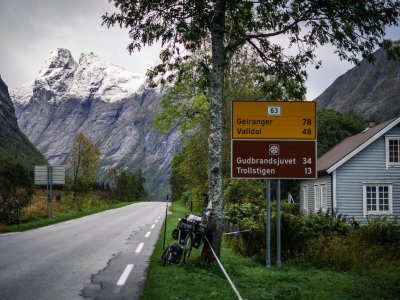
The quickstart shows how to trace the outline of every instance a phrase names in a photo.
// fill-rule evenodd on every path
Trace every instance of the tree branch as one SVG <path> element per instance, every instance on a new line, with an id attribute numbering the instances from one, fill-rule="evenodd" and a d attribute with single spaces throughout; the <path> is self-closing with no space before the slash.
<path id="1" fill-rule="evenodd" d="M 241 39 L 240 39 L 235 42 L 228 44 L 225 49 L 226 49 L 226 53 L 229 53 L 234 51 L 238 48 L 237 47 L 242 45 L 246 42 L 250 42 L 252 38 L 253 39 L 262 39 L 275 36 L 282 34 L 286 32 L 302 21 L 304 21 L 303 17 L 302 17 L 292 23 L 281 30 L 273 32 L 268 33 L 250 34 L 246 35 Z"/>

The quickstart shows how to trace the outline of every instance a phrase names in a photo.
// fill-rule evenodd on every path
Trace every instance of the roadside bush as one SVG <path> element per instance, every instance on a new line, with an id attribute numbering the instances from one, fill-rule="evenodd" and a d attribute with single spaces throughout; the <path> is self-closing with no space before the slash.
<path id="1" fill-rule="evenodd" d="M 385 219 L 375 219 L 364 226 L 352 228 L 348 227 L 346 234 L 321 235 L 307 241 L 302 256 L 318 267 L 328 267 L 337 270 L 345 271 L 352 270 L 373 268 L 385 262 L 398 260 L 400 257 L 400 226 L 395 222 L 389 222 Z"/>
<path id="2" fill-rule="evenodd" d="M 47 217 L 47 200 L 44 193 L 42 196 L 42 193 L 36 191 L 35 196 L 34 194 L 33 198 L 29 203 L 21 212 L 21 222 L 26 222 L 39 220 L 44 218 Z"/>
<path id="3" fill-rule="evenodd" d="M 368 224 L 361 226 L 349 219 L 342 216 L 332 216 L 327 213 L 322 213 L 305 216 L 297 215 L 298 205 L 288 204 L 283 202 L 281 218 L 281 241 L 282 257 L 286 260 L 290 259 L 310 263 L 317 267 L 325 267 L 342 271 L 372 268 L 377 265 L 400 259 L 400 225 L 397 219 L 388 221 L 384 218 L 377 218 L 369 220 Z M 251 234 L 243 234 L 228 238 L 234 250 L 244 256 L 255 256 L 262 262 L 265 258 L 266 240 L 265 233 L 266 223 L 265 208 L 246 201 L 246 203 L 228 205 L 225 215 L 227 221 L 237 230 L 252 230 Z M 271 210 L 271 255 L 275 256 L 276 228 L 276 212 L 274 201 Z"/>
<path id="4" fill-rule="evenodd" d="M 342 236 L 346 235 L 350 228 L 343 219 L 333 217 L 328 214 L 318 214 L 306 216 L 295 215 L 288 212 L 289 210 L 282 212 L 281 219 L 281 242 L 282 254 L 284 258 L 288 259 L 296 257 L 305 250 L 309 241 L 322 236 L 327 237 L 338 236 Z M 275 218 L 271 221 L 275 224 Z M 272 239 L 276 239 L 274 235 Z"/>
<path id="5" fill-rule="evenodd" d="M 335 270 L 344 271 L 367 268 L 372 266 L 384 258 L 385 254 L 383 248 L 377 245 L 367 245 L 363 240 L 359 230 L 353 230 L 346 236 L 320 236 L 309 241 L 303 253 L 304 258 L 305 258 L 314 265 L 318 267 L 327 267 Z"/>
<path id="6" fill-rule="evenodd" d="M 389 220 L 385 217 L 381 218 L 375 218 L 368 220 L 368 225 L 360 227 L 362 238 L 366 243 L 370 244 L 377 244 L 386 247 L 393 248 L 400 248 L 400 226 L 399 222 L 397 218 L 393 220 Z"/>
<path id="7" fill-rule="evenodd" d="M 33 191 L 33 168 L 25 163 L 12 158 L 0 160 L 0 223 L 10 224 L 16 222 L 19 217 L 20 210 L 27 205 L 32 197 Z"/>
<path id="8" fill-rule="evenodd" d="M 99 196 L 92 192 L 88 192 L 88 193 L 83 194 L 75 196 L 75 197 L 71 194 L 67 194 L 65 198 L 62 202 L 63 207 L 67 211 L 72 210 L 79 211 L 86 208 L 99 207 L 101 207 L 103 204 Z"/>
<path id="9" fill-rule="evenodd" d="M 225 216 L 226 221 L 236 230 L 240 231 L 247 230 L 251 230 L 251 233 L 236 235 L 235 239 L 229 238 L 234 249 L 234 250 L 242 255 L 249 256 L 260 254 L 263 248 L 259 245 L 265 245 L 265 210 L 254 204 L 250 203 L 243 203 L 241 204 L 235 204 L 231 205 L 226 209 Z"/>
<path id="10" fill-rule="evenodd" d="M 319 214 L 314 214 L 302 217 L 302 219 L 304 222 L 304 228 L 306 235 L 307 239 L 318 236 L 323 235 L 327 236 L 338 235 L 346 235 L 351 227 L 346 223 L 347 220 L 340 217 L 336 217 L 332 216 L 328 213 L 317 213 Z"/>
<path id="11" fill-rule="evenodd" d="M 337 235 L 341 236 L 346 235 L 350 227 L 346 223 L 345 219 L 332 217 L 328 214 L 320 214 L 305 216 L 300 216 L 298 212 L 298 204 L 289 204 L 282 201 L 281 212 L 281 244 L 282 254 L 284 258 L 291 258 L 295 257 L 304 250 L 309 240 L 321 236 L 332 236 Z M 252 230 L 251 243 L 247 241 L 249 235 L 243 235 L 232 242 L 236 250 L 243 255 L 256 255 L 262 258 L 265 257 L 266 233 L 265 235 L 266 221 L 265 209 L 254 204 L 248 203 L 236 204 L 230 205 L 226 210 L 225 217 L 228 222 L 234 225 L 237 230 Z M 271 251 L 275 254 L 276 228 L 276 203 L 273 201 L 271 209 Z"/>

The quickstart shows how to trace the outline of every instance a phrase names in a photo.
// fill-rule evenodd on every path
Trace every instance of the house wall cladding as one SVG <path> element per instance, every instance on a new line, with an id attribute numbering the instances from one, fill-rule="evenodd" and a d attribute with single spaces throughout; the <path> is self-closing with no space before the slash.
<path id="1" fill-rule="evenodd" d="M 306 180 L 301 182 L 300 199 L 300 208 L 302 212 L 306 214 L 315 213 L 315 198 L 314 185 L 320 185 L 325 184 L 326 188 L 327 204 L 328 209 L 331 213 L 332 209 L 332 186 L 331 175 L 320 177 L 314 180 Z M 307 213 L 304 209 L 304 199 L 303 188 L 307 186 L 307 196 L 308 202 L 307 209 L 308 207 Z"/>
<path id="2" fill-rule="evenodd" d="M 386 170 L 385 136 L 390 136 L 395 135 L 400 136 L 400 127 L 396 126 L 356 155 L 336 170 L 336 187 L 337 192 L 336 196 L 338 211 L 339 214 L 343 214 L 354 217 L 358 221 L 364 222 L 365 220 L 363 213 L 363 182 L 387 182 L 392 184 L 393 213 L 399 215 L 400 213 L 400 167 L 390 167 Z"/>

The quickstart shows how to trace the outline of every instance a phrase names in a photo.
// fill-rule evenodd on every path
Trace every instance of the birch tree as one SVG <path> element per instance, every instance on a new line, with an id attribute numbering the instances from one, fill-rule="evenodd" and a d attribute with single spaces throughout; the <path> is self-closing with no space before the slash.
<path id="1" fill-rule="evenodd" d="M 224 220 L 222 157 L 224 115 L 226 103 L 224 99 L 225 70 L 227 62 L 234 54 L 247 44 L 257 52 L 261 60 L 260 66 L 266 76 L 273 74 L 277 78 L 289 77 L 304 82 L 307 75 L 304 68 L 307 64 L 313 64 L 318 68 L 321 64 L 315 56 L 315 51 L 318 46 L 329 44 L 333 45 L 338 56 L 342 59 L 357 63 L 359 53 L 362 57 L 373 60 L 372 52 L 377 45 L 391 50 L 391 42 L 384 39 L 385 26 L 398 24 L 400 0 L 372 0 L 355 1 L 345 0 L 326 1 L 282 0 L 256 1 L 250 0 L 213 0 L 112 0 L 118 12 L 103 15 L 103 24 L 110 26 L 117 25 L 128 28 L 131 41 L 127 48 L 131 52 L 139 50 L 144 46 L 149 46 L 158 41 L 163 46 L 160 55 L 161 63 L 148 72 L 150 79 L 161 84 L 179 81 L 180 66 L 195 55 L 204 54 L 200 63 L 208 79 L 209 96 L 208 100 L 209 124 L 209 159 L 208 174 L 209 198 L 213 203 L 214 214 L 211 225 L 212 231 L 209 237 L 210 243 L 219 256 Z M 212 259 L 211 252 L 204 249 L 203 257 Z"/>
<path id="2" fill-rule="evenodd" d="M 72 148 L 70 163 L 72 168 L 73 178 L 73 194 L 75 198 L 79 190 L 86 190 L 92 185 L 96 182 L 97 175 L 97 171 L 100 161 L 100 153 L 99 149 L 92 144 L 87 136 L 83 133 L 78 133 L 74 141 Z"/>

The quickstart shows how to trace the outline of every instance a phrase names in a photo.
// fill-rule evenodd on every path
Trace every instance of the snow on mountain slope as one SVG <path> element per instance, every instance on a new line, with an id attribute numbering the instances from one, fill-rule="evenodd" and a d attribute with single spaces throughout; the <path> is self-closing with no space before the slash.
<path id="1" fill-rule="evenodd" d="M 14 103 L 20 128 L 52 164 L 68 164 L 71 148 L 75 135 L 83 131 L 100 150 L 101 154 L 100 174 L 104 176 L 109 168 L 118 165 L 133 171 L 140 167 L 143 171 L 148 186 L 154 198 L 169 187 L 168 182 L 172 157 L 180 146 L 180 132 L 172 131 L 166 135 L 162 135 L 152 128 L 153 117 L 159 112 L 161 96 L 158 91 L 146 87 L 144 76 L 129 72 L 119 67 L 108 63 L 92 53 L 81 55 L 78 64 L 67 49 L 57 49 L 50 56 L 34 81 L 12 91 L 11 96 Z"/>
<path id="2" fill-rule="evenodd" d="M 108 63 L 96 55 L 92 53 L 81 54 L 79 63 L 75 62 L 69 50 L 60 48 L 51 53 L 45 62 L 44 66 L 40 71 L 34 83 L 36 90 L 33 94 L 39 98 L 45 94 L 47 95 L 46 100 L 52 102 L 57 102 L 72 98 L 84 101 L 89 97 L 110 103 L 120 101 L 140 91 L 141 86 L 143 89 L 146 78 L 144 76 L 127 71 L 120 67 Z M 12 91 L 12 98 L 17 102 L 21 104 L 26 104 L 29 100 L 26 92 L 31 86 L 31 84 L 27 84 Z"/>
<path id="3" fill-rule="evenodd" d="M 32 96 L 32 93 L 34 82 L 30 82 L 26 84 L 11 91 L 10 92 L 10 97 L 13 99 L 17 99 L 15 101 L 22 105 L 28 104 Z"/>

